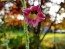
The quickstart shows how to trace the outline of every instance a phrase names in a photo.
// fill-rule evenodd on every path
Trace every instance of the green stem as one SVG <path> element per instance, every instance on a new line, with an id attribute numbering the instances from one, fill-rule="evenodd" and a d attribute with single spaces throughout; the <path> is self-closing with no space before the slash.
<path id="1" fill-rule="evenodd" d="M 29 49 L 29 37 L 27 31 L 26 34 L 26 49 Z"/>
<path id="2" fill-rule="evenodd" d="M 26 41 L 26 49 L 29 49 L 29 37 L 28 32 L 29 34 L 28 30 L 25 19 L 24 20 L 24 30 Z M 26 7 L 26 0 L 21 0 L 21 1 L 23 5 L 23 9 L 27 8 Z M 23 13 L 23 15 L 24 15 L 24 14 Z"/>
<path id="3" fill-rule="evenodd" d="M 24 20 L 24 30 L 26 41 L 26 49 L 29 49 L 29 37 L 28 32 L 29 34 L 27 26 Z"/>
<path id="4" fill-rule="evenodd" d="M 26 0 L 21 0 L 21 1 L 23 5 L 23 9 L 27 8 L 26 7 Z"/>

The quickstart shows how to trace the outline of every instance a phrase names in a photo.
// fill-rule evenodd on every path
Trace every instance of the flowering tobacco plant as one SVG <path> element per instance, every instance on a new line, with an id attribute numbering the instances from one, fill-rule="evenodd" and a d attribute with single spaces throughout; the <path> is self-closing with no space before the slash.
<path id="1" fill-rule="evenodd" d="M 27 8 L 23 11 L 26 18 L 26 21 L 28 25 L 32 24 L 34 28 L 35 27 L 37 26 L 39 22 L 43 21 L 45 18 L 43 12 L 42 14 L 41 6 L 39 5 L 35 6 L 33 6 L 29 8 Z"/>

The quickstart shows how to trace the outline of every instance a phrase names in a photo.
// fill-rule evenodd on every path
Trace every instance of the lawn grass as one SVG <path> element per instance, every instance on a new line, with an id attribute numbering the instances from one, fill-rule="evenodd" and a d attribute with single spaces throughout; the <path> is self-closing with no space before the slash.
<path id="1" fill-rule="evenodd" d="M 56 34 L 52 33 L 48 33 L 45 37 L 43 41 L 42 39 L 41 45 L 42 47 L 46 46 L 44 47 L 53 47 L 54 45 L 54 43 L 58 44 L 56 43 L 61 43 L 61 41 L 64 45 L 63 40 L 65 43 L 65 34 L 63 33 L 64 34 L 54 33 Z M 15 39 L 19 37 L 21 37 L 19 40 L 23 39 L 22 40 L 22 44 L 25 44 L 26 40 L 25 39 L 25 33 L 24 33 L 20 31 L 14 32 L 14 33 L 11 31 L 6 33 L 4 34 L 6 35 L 3 35 L 4 33 L 0 33 L 0 39 L 1 41 L 5 41 L 6 39 L 10 40 L 11 39 Z M 40 36 L 40 40 L 42 38 L 44 34 L 41 34 Z M 29 34 L 30 37 L 34 35 L 33 34 Z M 2 37 L 1 38 L 1 36 L 2 36 Z M 54 42 L 54 41 L 55 41 L 55 42 Z"/>
<path id="2" fill-rule="evenodd" d="M 44 39 L 41 43 L 42 47 L 45 46 L 47 47 L 51 47 L 51 49 L 54 45 L 55 43 L 58 48 L 58 45 L 56 44 L 62 45 L 60 46 L 65 45 L 65 34 L 62 34 L 56 33 L 54 34 L 47 34 Z M 44 35 L 41 35 L 41 39 L 42 37 Z"/>

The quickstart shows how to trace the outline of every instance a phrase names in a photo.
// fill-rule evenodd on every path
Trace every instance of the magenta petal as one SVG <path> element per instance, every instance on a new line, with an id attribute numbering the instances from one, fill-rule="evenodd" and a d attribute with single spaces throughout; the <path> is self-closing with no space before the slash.
<path id="1" fill-rule="evenodd" d="M 35 20 L 34 19 L 32 23 L 33 27 L 36 27 L 38 25 L 38 21 Z"/>
<path id="2" fill-rule="evenodd" d="M 33 10 L 31 11 L 37 10 L 38 6 L 32 6 L 31 10 Z"/>
<path id="3" fill-rule="evenodd" d="M 27 15 L 32 11 L 30 10 L 32 9 L 28 8 L 23 11 L 23 12 L 25 16 L 29 16 Z"/>
<path id="4" fill-rule="evenodd" d="M 41 12 L 37 14 L 37 18 L 36 18 L 38 22 L 40 22 L 44 20 L 45 18 L 43 14 L 43 12 L 42 14 Z"/>
<path id="5" fill-rule="evenodd" d="M 27 18 L 26 17 L 26 21 L 28 25 L 32 22 L 32 20 Z"/>
<path id="6" fill-rule="evenodd" d="M 41 12 L 39 12 L 38 15 L 40 18 L 45 18 L 44 14 Z"/>
<path id="7" fill-rule="evenodd" d="M 39 4 L 38 7 L 37 12 L 41 12 L 41 6 Z"/>

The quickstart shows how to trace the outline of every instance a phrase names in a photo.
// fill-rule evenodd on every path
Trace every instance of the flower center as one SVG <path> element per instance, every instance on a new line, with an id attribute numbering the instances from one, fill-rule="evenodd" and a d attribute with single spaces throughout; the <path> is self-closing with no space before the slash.
<path id="1" fill-rule="evenodd" d="M 31 11 L 31 14 L 37 14 L 38 13 L 36 9 L 35 11 Z"/>
<path id="2" fill-rule="evenodd" d="M 37 17 L 37 11 L 31 11 L 31 12 L 28 17 L 30 19 L 35 20 Z"/>

